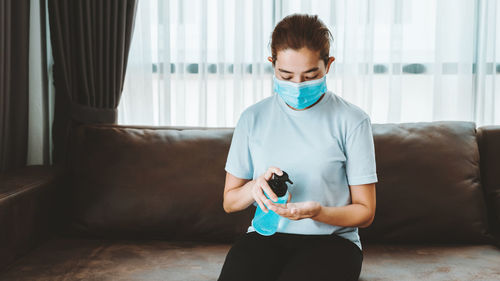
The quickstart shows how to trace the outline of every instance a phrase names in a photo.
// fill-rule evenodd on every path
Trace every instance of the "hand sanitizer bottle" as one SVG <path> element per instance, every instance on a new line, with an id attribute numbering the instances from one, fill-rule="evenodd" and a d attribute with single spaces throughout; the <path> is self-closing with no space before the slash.
<path id="1" fill-rule="evenodd" d="M 254 218 L 252 220 L 252 225 L 256 232 L 262 235 L 269 236 L 274 234 L 277 230 L 278 226 L 281 216 L 277 214 L 273 211 L 269 209 L 267 213 L 262 210 L 258 204 L 257 207 Z M 288 189 L 286 182 L 293 183 L 288 177 L 287 173 L 283 171 L 282 177 L 273 173 L 272 178 L 267 182 L 273 191 L 278 197 L 278 199 L 275 203 L 279 204 L 283 204 L 287 202 L 289 194 Z M 265 196 L 272 201 L 266 192 L 264 191 Z"/>

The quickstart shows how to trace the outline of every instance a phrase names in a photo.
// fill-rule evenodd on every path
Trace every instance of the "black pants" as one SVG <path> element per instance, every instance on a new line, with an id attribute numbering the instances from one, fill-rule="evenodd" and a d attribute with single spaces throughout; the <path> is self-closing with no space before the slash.
<path id="1" fill-rule="evenodd" d="M 361 270 L 363 254 L 356 244 L 349 240 L 336 234 L 326 235 L 309 235 L 282 233 L 278 232 L 270 236 L 263 236 L 254 231 L 242 235 L 232 246 L 227 255 L 219 276 L 218 281 L 257 281 L 262 280 L 277 281 L 308 280 L 312 281 L 335 280 L 358 280 Z"/>

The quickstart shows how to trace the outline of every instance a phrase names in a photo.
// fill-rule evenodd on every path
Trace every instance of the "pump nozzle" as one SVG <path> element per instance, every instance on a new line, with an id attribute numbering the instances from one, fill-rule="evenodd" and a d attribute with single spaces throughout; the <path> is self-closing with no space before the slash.
<path id="1" fill-rule="evenodd" d="M 286 194 L 286 192 L 288 189 L 286 182 L 293 184 L 293 182 L 289 179 L 288 174 L 284 171 L 282 171 L 283 175 L 280 176 L 274 173 L 273 173 L 272 177 L 268 182 L 268 183 L 275 194 L 279 197 L 280 197 Z"/>

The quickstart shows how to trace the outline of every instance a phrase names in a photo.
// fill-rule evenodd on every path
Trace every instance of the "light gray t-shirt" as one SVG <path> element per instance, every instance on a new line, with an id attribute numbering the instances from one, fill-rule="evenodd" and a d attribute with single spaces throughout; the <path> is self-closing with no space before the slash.
<path id="1" fill-rule="evenodd" d="M 370 117 L 362 109 L 328 90 L 318 103 L 307 109 L 299 111 L 290 108 L 280 96 L 275 93 L 246 108 L 241 114 L 234 131 L 225 167 L 226 171 L 239 178 L 254 179 L 266 172 L 269 166 L 275 166 L 287 172 L 293 184 L 288 184 L 292 197 L 291 202 L 316 201 L 323 206 L 343 206 L 352 204 L 349 185 L 357 185 L 377 182 L 374 146 Z M 357 227 L 344 227 L 327 224 L 309 218 L 294 220 L 281 217 L 277 232 L 301 234 L 330 234 L 335 233 L 350 240 L 362 249 Z M 251 225 L 246 232 L 255 231 Z"/>

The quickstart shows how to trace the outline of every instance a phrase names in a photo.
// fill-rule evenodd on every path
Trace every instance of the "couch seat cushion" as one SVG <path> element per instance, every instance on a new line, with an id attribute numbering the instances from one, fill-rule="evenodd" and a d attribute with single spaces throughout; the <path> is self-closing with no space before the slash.
<path id="1" fill-rule="evenodd" d="M 148 240 L 141 241 L 121 240 L 100 240 L 54 237 L 38 247 L 27 255 L 19 259 L 0 275 L 0 280 L 162 280 L 179 281 L 192 280 L 216 280 L 231 244 L 199 242 Z M 366 244 L 364 250 L 364 259 L 360 280 L 500 280 L 500 250 L 491 245 L 396 245 Z"/>

